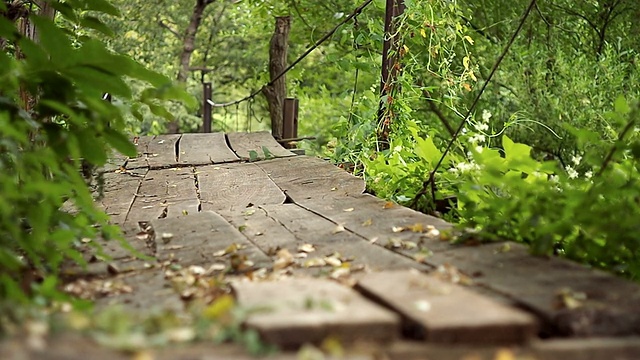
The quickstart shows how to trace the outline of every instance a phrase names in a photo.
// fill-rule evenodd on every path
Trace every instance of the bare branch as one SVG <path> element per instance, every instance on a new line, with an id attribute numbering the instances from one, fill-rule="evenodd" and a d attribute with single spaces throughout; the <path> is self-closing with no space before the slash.
<path id="1" fill-rule="evenodd" d="M 177 38 L 182 39 L 182 35 L 178 32 L 172 28 L 167 24 L 162 21 L 161 19 L 157 22 L 159 26 L 166 29 L 171 33 L 177 37 Z"/>

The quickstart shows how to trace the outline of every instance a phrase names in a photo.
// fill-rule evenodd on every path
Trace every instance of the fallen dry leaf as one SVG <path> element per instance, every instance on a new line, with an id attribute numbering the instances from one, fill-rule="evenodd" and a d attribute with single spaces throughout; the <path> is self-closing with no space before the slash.
<path id="1" fill-rule="evenodd" d="M 362 223 L 362 226 L 367 227 L 372 225 L 372 219 L 370 218 L 368 219 Z"/>
<path id="2" fill-rule="evenodd" d="M 316 249 L 314 245 L 312 244 L 307 244 L 309 243 L 298 246 L 298 250 L 299 252 L 310 253 L 315 251 Z"/>
<path id="3" fill-rule="evenodd" d="M 336 233 L 344 232 L 345 230 L 345 228 L 341 225 L 337 225 L 332 232 L 332 234 L 338 234 Z"/>
<path id="4" fill-rule="evenodd" d="M 394 203 L 389 201 L 384 204 L 383 209 L 389 209 L 394 207 Z"/>
<path id="5" fill-rule="evenodd" d="M 322 267 L 327 265 L 326 261 L 324 259 L 320 258 L 313 258 L 304 262 L 303 267 L 307 268 L 316 267 Z"/>
<path id="6" fill-rule="evenodd" d="M 279 270 L 284 269 L 294 264 L 295 260 L 292 254 L 286 249 L 281 249 L 276 254 L 277 258 L 274 262 L 273 266 L 274 270 Z"/>
<path id="7" fill-rule="evenodd" d="M 352 208 L 346 208 L 348 209 L 343 209 L 344 212 L 352 212 L 356 209 Z"/>

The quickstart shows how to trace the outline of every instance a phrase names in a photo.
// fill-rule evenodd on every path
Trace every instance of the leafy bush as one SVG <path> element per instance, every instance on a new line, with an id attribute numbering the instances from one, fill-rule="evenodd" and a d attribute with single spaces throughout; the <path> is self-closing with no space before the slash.
<path id="1" fill-rule="evenodd" d="M 144 68 L 127 57 L 112 53 L 86 31 L 70 32 L 70 26 L 79 29 L 91 28 L 109 34 L 108 30 L 95 14 L 117 15 L 118 11 L 104 0 L 77 0 L 51 3 L 63 18 L 56 21 L 33 14 L 17 22 L 34 22 L 40 37 L 32 39 L 19 33 L 13 19 L 0 15 L 0 37 L 3 50 L 0 55 L 0 187 L 2 194 L 0 201 L 0 300 L 28 302 L 31 296 L 41 300 L 58 298 L 56 273 L 67 258 L 82 264 L 82 257 L 76 249 L 81 239 L 102 236 L 108 239 L 120 237 L 118 229 L 109 225 L 107 215 L 95 208 L 92 195 L 80 171 L 82 166 L 95 168 L 105 164 L 113 149 L 133 157 L 137 151 L 124 132 L 123 109 L 101 99 L 104 92 L 123 99 L 132 99 L 132 93 L 124 78 L 136 78 L 153 86 L 142 92 L 139 101 L 155 111 L 164 112 L 161 101 L 170 98 L 192 101 L 184 92 L 172 86 L 168 79 Z M 1 2 L 0 14 L 5 14 L 7 3 Z"/>

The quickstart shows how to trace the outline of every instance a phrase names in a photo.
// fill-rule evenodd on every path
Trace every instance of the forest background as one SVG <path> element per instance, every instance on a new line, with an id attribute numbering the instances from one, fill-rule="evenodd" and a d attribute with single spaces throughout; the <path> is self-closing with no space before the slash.
<path id="1" fill-rule="evenodd" d="M 508 239 L 530 244 L 534 253 L 561 255 L 635 279 L 640 278 L 640 201 L 638 103 L 640 88 L 640 3 L 634 0 L 552 0 L 515 3 L 511 1 L 404 0 L 405 11 L 394 20 L 391 77 L 381 86 L 385 1 L 374 0 L 286 75 L 287 94 L 300 100 L 299 135 L 316 138 L 299 144 L 311 154 L 325 157 L 366 179 L 369 192 L 453 221 L 470 230 L 456 239 L 459 243 Z M 56 270 L 64 258 L 80 259 L 74 247 L 80 239 L 102 232 L 117 237 L 106 216 L 93 208 L 90 194 L 77 170 L 86 164 L 100 167 L 112 147 L 126 154 L 136 153 L 126 136 L 201 131 L 202 82 L 212 82 L 214 103 L 228 103 L 257 91 L 269 81 L 269 45 L 276 17 L 290 16 L 289 63 L 362 4 L 358 1 L 195 0 L 128 2 L 121 0 L 78 0 L 58 2 L 3 1 L 0 5 L 0 78 L 0 129 L 2 136 L 0 184 L 5 195 L 0 202 L 0 291 L 17 299 L 30 292 L 55 296 Z M 214 109 L 214 131 L 269 130 L 267 99 L 261 94 L 243 103 Z M 54 6 L 57 16 L 32 20 L 42 30 L 38 36 L 22 32 L 29 10 L 44 16 L 47 3 Z M 26 291 L 19 275 L 27 265 L 47 275 Z M 67 199 L 81 211 L 73 216 L 60 210 Z M 100 101 L 103 91 L 113 94 L 113 103 Z"/>

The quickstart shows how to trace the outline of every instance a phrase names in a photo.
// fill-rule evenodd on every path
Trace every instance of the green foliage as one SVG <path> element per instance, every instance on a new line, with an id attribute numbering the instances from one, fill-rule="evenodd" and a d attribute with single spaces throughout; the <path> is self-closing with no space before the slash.
<path id="1" fill-rule="evenodd" d="M 79 170 L 82 166 L 97 167 L 103 166 L 113 149 L 129 156 L 135 156 L 137 151 L 124 132 L 125 124 L 122 108 L 101 99 L 104 92 L 132 101 L 132 92 L 125 79 L 132 78 L 151 86 L 138 101 L 147 106 L 160 108 L 164 99 L 176 99 L 193 102 L 183 91 L 175 88 L 167 78 L 146 69 L 126 56 L 111 53 L 102 43 L 85 32 L 74 33 L 67 31 L 67 26 L 97 28 L 105 30 L 93 14 L 116 14 L 118 10 L 105 1 L 90 1 L 54 2 L 61 17 L 55 21 L 32 14 L 29 18 L 35 25 L 40 35 L 37 40 L 20 35 L 15 24 L 0 16 L 0 38 L 4 39 L 0 62 L 0 185 L 3 195 L 0 199 L 0 300 L 26 302 L 31 297 L 42 303 L 52 299 L 60 299 L 56 275 L 62 263 L 68 260 L 83 263 L 83 258 L 77 249 L 81 239 L 101 236 L 107 239 L 121 239 L 117 228 L 108 224 L 108 216 L 95 208 L 91 192 Z"/>

